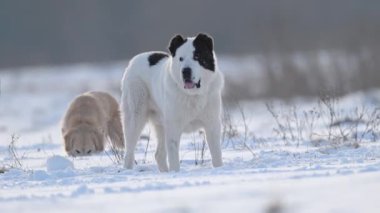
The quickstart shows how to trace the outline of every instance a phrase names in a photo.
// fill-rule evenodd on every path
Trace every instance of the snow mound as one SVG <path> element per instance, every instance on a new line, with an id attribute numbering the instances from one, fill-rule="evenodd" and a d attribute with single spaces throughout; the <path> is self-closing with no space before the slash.
<path id="1" fill-rule="evenodd" d="M 68 159 L 64 157 L 58 155 L 54 155 L 56 156 L 49 157 L 46 162 L 47 170 L 48 171 L 56 171 L 65 170 L 68 168 L 73 169 L 74 167 L 72 162 Z"/>

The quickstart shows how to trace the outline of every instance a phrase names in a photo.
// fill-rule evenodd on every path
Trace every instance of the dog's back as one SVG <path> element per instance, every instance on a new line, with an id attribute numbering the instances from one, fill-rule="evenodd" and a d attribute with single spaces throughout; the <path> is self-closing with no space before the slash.
<path id="1" fill-rule="evenodd" d="M 64 120 L 63 129 L 65 129 L 69 127 L 73 127 L 78 125 L 81 123 L 95 124 L 99 123 L 100 117 L 99 119 L 99 115 L 101 111 L 99 107 L 96 99 L 90 95 L 83 94 L 75 98 L 71 103 L 66 113 Z"/>

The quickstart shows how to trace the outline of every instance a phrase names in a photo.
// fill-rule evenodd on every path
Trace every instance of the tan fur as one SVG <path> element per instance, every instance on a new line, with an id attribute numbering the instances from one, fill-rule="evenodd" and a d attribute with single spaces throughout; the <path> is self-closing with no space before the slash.
<path id="1" fill-rule="evenodd" d="M 105 144 L 107 137 L 110 139 L 112 147 L 120 148 L 124 148 L 122 126 L 120 116 L 119 106 L 116 100 L 110 95 L 106 93 L 93 91 L 85 93 L 75 98 L 70 105 L 63 120 L 62 133 L 66 152 L 71 156 L 77 156 L 90 155 L 99 152 L 104 151 Z"/>

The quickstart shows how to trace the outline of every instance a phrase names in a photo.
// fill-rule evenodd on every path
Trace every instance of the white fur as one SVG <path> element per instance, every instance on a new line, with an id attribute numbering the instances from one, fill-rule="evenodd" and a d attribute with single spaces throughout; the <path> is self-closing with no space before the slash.
<path id="1" fill-rule="evenodd" d="M 151 121 L 156 131 L 158 143 L 155 155 L 156 160 L 160 171 L 179 171 L 180 167 L 179 160 L 179 145 L 182 132 L 191 132 L 201 128 L 205 129 L 207 142 L 211 153 L 213 166 L 216 167 L 222 166 L 222 156 L 220 144 L 221 134 L 221 111 L 222 107 L 221 98 L 221 92 L 223 85 L 223 77 L 217 66 L 216 56 L 215 59 L 215 71 L 205 70 L 198 62 L 193 60 L 193 54 L 194 48 L 192 44 L 194 38 L 188 38 L 186 42 L 178 48 L 174 57 L 170 56 L 162 59 L 155 65 L 149 67 L 148 56 L 153 52 L 148 52 L 137 55 L 130 62 L 124 74 L 122 81 L 122 96 L 121 105 L 123 117 L 123 123 L 125 143 L 125 156 L 124 167 L 128 169 L 133 169 L 135 147 L 143 128 L 148 121 Z M 181 71 L 183 67 L 190 67 L 193 71 L 193 76 L 196 82 L 201 78 L 201 88 L 185 89 L 182 78 Z M 180 62 L 178 57 L 183 57 L 184 61 Z M 167 158 L 169 163 L 169 168 L 167 164 Z"/>

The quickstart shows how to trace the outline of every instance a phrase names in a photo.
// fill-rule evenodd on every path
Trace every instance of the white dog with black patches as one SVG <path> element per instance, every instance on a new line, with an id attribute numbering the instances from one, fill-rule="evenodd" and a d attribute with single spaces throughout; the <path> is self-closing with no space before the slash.
<path id="1" fill-rule="evenodd" d="M 179 151 L 180 139 L 183 132 L 195 131 L 201 128 L 205 130 L 207 143 L 211 154 L 213 167 L 219 167 L 223 165 L 220 141 L 221 137 L 221 111 L 222 107 L 221 94 L 224 82 L 222 73 L 218 70 L 216 58 L 213 48 L 213 40 L 210 36 L 201 33 L 194 37 L 184 39 L 181 35 L 174 36 L 170 42 L 169 47 L 170 55 L 163 52 L 148 52 L 137 55 L 130 61 L 122 80 L 122 96 L 121 103 L 125 143 L 125 156 L 124 167 L 132 170 L 135 160 L 134 151 L 142 130 L 149 120 L 154 126 L 158 142 L 155 156 L 160 172 L 179 171 L 180 167 Z"/>

